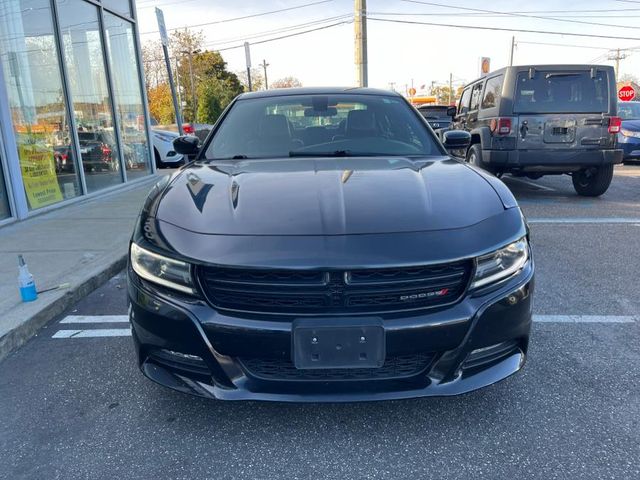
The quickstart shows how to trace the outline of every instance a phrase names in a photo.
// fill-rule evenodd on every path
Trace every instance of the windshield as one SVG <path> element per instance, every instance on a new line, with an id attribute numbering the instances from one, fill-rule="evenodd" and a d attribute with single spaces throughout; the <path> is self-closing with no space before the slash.
<path id="1" fill-rule="evenodd" d="M 293 95 L 239 100 L 233 106 L 215 134 L 206 152 L 206 159 L 228 158 L 261 158 L 299 156 L 335 156 L 398 155 L 407 156 L 442 155 L 442 151 L 429 131 L 403 99 L 393 96 L 341 94 L 325 95 Z"/>
<path id="2" fill-rule="evenodd" d="M 618 102 L 618 115 L 624 120 L 635 120 L 640 119 L 640 102 Z"/>
<path id="3" fill-rule="evenodd" d="M 515 113 L 568 113 L 607 112 L 609 93 L 606 72 L 598 71 L 593 79 L 589 71 L 535 71 L 532 79 L 529 72 L 520 72 L 517 77 Z"/>
<path id="4" fill-rule="evenodd" d="M 447 113 L 448 107 L 421 107 L 417 110 L 427 119 L 437 119 L 450 120 L 451 118 Z"/>

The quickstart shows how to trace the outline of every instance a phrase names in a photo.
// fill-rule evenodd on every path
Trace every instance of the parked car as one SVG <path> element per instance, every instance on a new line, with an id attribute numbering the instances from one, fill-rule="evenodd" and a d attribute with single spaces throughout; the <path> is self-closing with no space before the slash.
<path id="1" fill-rule="evenodd" d="M 620 132 L 618 135 L 618 145 L 623 151 L 624 162 L 640 161 L 640 102 L 636 101 L 618 102 L 618 113 L 622 120 Z"/>
<path id="2" fill-rule="evenodd" d="M 176 152 L 173 147 L 173 141 L 180 135 L 176 132 L 164 130 L 159 130 L 152 128 L 152 139 L 154 150 L 155 162 L 157 168 L 174 168 L 184 163 L 184 157 Z"/>
<path id="3" fill-rule="evenodd" d="M 456 106 L 440 105 L 423 105 L 418 107 L 418 110 L 423 116 L 434 130 L 443 129 L 449 129 L 453 123 L 453 118 L 456 114 Z"/>
<path id="4" fill-rule="evenodd" d="M 217 399 L 291 401 L 358 401 L 461 394 L 488 385 L 517 372 L 525 362 L 530 332 L 534 270 L 527 225 L 514 197 L 499 179 L 447 155 L 447 150 L 467 147 L 470 133 L 448 130 L 440 141 L 405 99 L 394 92 L 370 89 L 317 88 L 276 90 L 248 93 L 236 98 L 202 147 L 194 136 L 179 137 L 174 143 L 177 152 L 198 158 L 172 176 L 165 176 L 152 190 L 143 207 L 130 243 L 128 281 L 132 334 L 142 372 L 153 381 L 180 391 Z M 290 123 L 299 117 L 318 119 L 306 128 L 345 129 L 334 136 L 293 134 Z"/>
<path id="5" fill-rule="evenodd" d="M 113 132 L 104 130 L 105 131 L 78 131 L 78 137 L 83 167 L 85 171 L 101 171 L 106 170 L 115 171 L 119 170 L 120 166 L 118 158 L 111 149 L 116 144 Z"/>
<path id="6" fill-rule="evenodd" d="M 613 68 L 605 65 L 533 65 L 502 68 L 468 84 L 463 91 L 458 106 L 455 127 L 466 130 L 472 134 L 472 144 L 465 155 L 468 162 L 498 175 L 506 173 L 536 179 L 545 175 L 570 174 L 577 194 L 588 196 L 600 196 L 607 190 L 613 177 L 613 165 L 622 162 L 622 150 L 616 147 L 616 135 L 620 132 L 621 120 L 617 115 L 617 93 Z"/>

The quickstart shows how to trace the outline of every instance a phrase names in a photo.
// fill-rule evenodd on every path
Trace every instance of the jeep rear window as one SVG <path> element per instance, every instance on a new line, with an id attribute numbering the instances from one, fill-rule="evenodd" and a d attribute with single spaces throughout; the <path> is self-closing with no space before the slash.
<path id="1" fill-rule="evenodd" d="M 520 72 L 517 77 L 514 113 L 568 113 L 607 112 L 609 93 L 606 71 L 598 71 L 593 79 L 589 71 L 535 71 L 533 78 L 530 78 L 529 72 Z"/>

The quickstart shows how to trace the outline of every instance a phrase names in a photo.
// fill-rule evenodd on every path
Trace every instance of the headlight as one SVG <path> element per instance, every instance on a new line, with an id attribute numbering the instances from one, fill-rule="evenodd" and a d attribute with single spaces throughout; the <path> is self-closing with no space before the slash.
<path id="1" fill-rule="evenodd" d="M 477 266 L 475 276 L 472 283 L 471 288 L 477 288 L 506 279 L 521 270 L 529 259 L 529 245 L 525 237 L 511 244 L 490 254 L 482 256 L 477 258 Z"/>
<path id="2" fill-rule="evenodd" d="M 172 289 L 191 294 L 196 293 L 191 277 L 191 270 L 190 265 L 184 262 L 168 258 L 142 248 L 136 244 L 132 242 L 130 252 L 130 257 L 131 265 L 136 274 L 149 281 Z"/>
<path id="3" fill-rule="evenodd" d="M 640 131 L 632 131 L 625 129 L 621 129 L 620 132 L 623 135 L 627 137 L 631 137 L 640 138 Z"/>

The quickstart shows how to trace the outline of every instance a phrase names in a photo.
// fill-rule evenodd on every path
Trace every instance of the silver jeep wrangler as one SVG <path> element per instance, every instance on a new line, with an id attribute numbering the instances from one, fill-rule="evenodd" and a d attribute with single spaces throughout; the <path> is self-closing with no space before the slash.
<path id="1" fill-rule="evenodd" d="M 505 67 L 467 85 L 464 89 L 457 107 L 454 127 L 472 133 L 472 143 L 466 153 L 466 161 L 500 176 L 505 173 L 536 179 L 544 175 L 559 174 L 571 174 L 576 193 L 587 196 L 600 196 L 607 190 L 612 180 L 614 164 L 622 163 L 622 150 L 616 148 L 616 134 L 620 131 L 621 121 L 617 114 L 617 95 L 614 68 L 603 65 L 534 65 Z"/>

